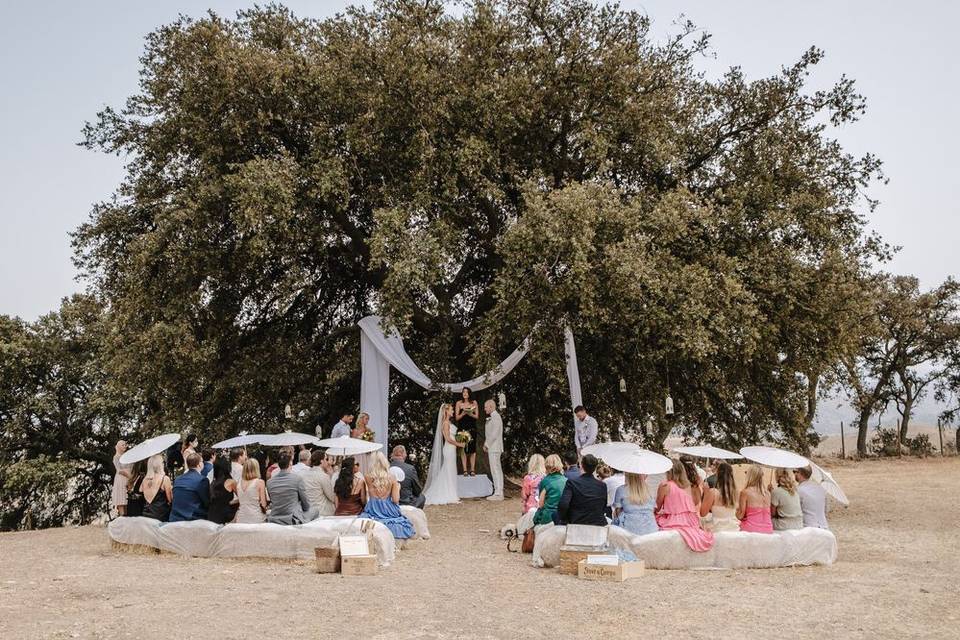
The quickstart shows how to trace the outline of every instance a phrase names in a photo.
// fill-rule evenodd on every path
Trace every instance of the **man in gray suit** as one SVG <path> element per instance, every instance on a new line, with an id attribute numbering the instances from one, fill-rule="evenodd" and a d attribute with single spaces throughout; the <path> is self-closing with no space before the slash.
<path id="1" fill-rule="evenodd" d="M 267 518 L 268 522 L 285 525 L 305 523 L 317 518 L 319 514 L 317 507 L 311 507 L 306 491 L 302 476 L 291 471 L 292 456 L 284 450 L 278 457 L 278 469 L 267 482 L 267 489 L 271 502 L 271 508 Z"/>
<path id="2" fill-rule="evenodd" d="M 406 450 L 401 444 L 392 449 L 390 465 L 402 470 L 404 474 L 404 479 L 400 484 L 400 495 L 399 504 L 412 506 L 422 509 L 425 503 L 425 498 L 422 494 L 422 489 L 415 468 L 406 461 Z"/>

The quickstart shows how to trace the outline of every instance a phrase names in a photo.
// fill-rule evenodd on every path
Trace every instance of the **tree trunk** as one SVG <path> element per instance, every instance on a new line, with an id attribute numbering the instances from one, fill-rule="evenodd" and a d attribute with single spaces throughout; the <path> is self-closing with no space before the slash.
<path id="1" fill-rule="evenodd" d="M 867 454 L 866 444 L 867 434 L 869 427 L 869 420 L 871 412 L 868 408 L 859 412 L 858 423 L 857 448 L 858 456 L 864 458 Z"/>
<path id="2" fill-rule="evenodd" d="M 903 381 L 904 391 L 904 397 L 903 408 L 901 412 L 902 418 L 900 428 L 900 442 L 905 443 L 907 439 L 909 424 L 912 413 L 912 407 L 916 398 L 916 391 L 911 383 Z"/>

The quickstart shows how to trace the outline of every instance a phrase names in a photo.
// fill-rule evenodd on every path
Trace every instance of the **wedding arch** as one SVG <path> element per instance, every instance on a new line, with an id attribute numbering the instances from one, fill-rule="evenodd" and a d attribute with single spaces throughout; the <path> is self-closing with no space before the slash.
<path id="1" fill-rule="evenodd" d="M 361 319 L 358 324 L 361 331 L 361 380 L 360 403 L 361 410 L 369 414 L 376 442 L 388 445 L 389 395 L 390 370 L 391 366 L 424 389 L 446 391 L 456 393 L 467 387 L 474 391 L 485 389 L 494 385 L 508 375 L 525 356 L 530 346 L 529 337 L 493 370 L 467 381 L 448 383 L 432 381 L 406 353 L 401 336 L 392 328 L 387 334 L 383 331 L 381 317 L 372 315 Z M 570 327 L 564 329 L 564 344 L 567 374 L 572 408 L 582 404 L 582 399 L 574 336 Z"/>

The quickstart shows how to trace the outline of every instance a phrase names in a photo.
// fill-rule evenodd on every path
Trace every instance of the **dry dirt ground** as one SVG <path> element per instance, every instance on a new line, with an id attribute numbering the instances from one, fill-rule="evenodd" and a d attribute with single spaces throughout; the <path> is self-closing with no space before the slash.
<path id="1" fill-rule="evenodd" d="M 839 559 L 835 566 L 733 571 L 648 571 L 642 578 L 620 584 L 587 582 L 529 566 L 529 556 L 508 553 L 495 532 L 519 508 L 516 498 L 502 503 L 478 501 L 428 510 L 433 537 L 399 553 L 396 563 L 375 577 L 350 578 L 312 573 L 310 565 L 127 554 L 111 551 L 104 528 L 92 527 L 0 534 L 0 638 L 404 638 L 732 638 L 736 637 L 877 638 L 960 638 L 960 614 L 956 605 L 960 570 L 957 545 L 960 514 L 950 499 L 960 479 L 960 457 L 947 459 L 872 461 L 831 466 L 853 505 L 830 514 L 839 543 Z"/>

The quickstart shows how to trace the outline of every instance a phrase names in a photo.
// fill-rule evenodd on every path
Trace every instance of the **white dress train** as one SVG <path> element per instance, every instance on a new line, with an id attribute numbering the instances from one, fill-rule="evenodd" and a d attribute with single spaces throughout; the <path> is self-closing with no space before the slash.
<path id="1" fill-rule="evenodd" d="M 438 421 L 437 429 L 426 486 L 424 491 L 425 505 L 455 504 L 460 502 L 457 487 L 457 447 L 447 442 L 442 436 L 442 423 L 443 419 L 441 415 Z M 456 429 L 451 423 L 450 428 L 450 436 L 455 437 Z"/>

